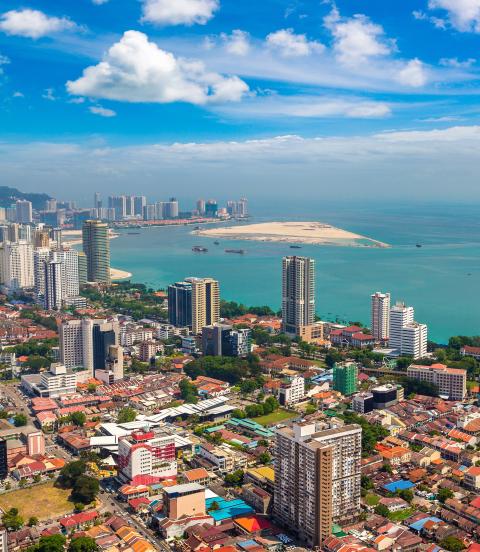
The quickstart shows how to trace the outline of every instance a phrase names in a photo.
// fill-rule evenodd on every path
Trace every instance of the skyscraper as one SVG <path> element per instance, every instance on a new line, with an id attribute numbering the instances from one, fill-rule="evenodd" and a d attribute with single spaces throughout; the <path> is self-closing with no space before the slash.
<path id="1" fill-rule="evenodd" d="M 200 334 L 204 326 L 208 326 L 218 322 L 220 317 L 220 305 L 219 282 L 211 278 L 187 278 L 186 281 L 192 284 L 192 332 L 195 334 Z"/>
<path id="2" fill-rule="evenodd" d="M 336 428 L 326 428 L 326 425 L 305 422 L 276 430 L 275 497 L 273 514 L 276 521 L 296 533 L 300 539 L 310 547 L 321 547 L 324 540 L 332 534 L 333 524 L 347 524 L 355 521 L 360 513 L 361 479 L 361 427 L 354 424 Z"/>
<path id="3" fill-rule="evenodd" d="M 102 207 L 102 203 L 101 196 L 99 192 L 95 192 L 94 197 L 94 203 L 93 207 L 96 209 L 101 209 Z"/>
<path id="4" fill-rule="evenodd" d="M 143 216 L 143 210 L 146 205 L 146 197 L 144 196 L 134 196 L 133 198 L 134 206 L 134 210 L 133 214 L 139 216 Z"/>
<path id="5" fill-rule="evenodd" d="M 16 203 L 16 221 L 19 223 L 30 223 L 33 221 L 32 202 L 25 200 L 17 200 Z"/>
<path id="6" fill-rule="evenodd" d="M 205 214 L 205 210 L 206 204 L 204 199 L 199 199 L 197 202 L 197 208 L 198 214 L 202 216 Z"/>
<path id="7" fill-rule="evenodd" d="M 83 250 L 87 258 L 87 277 L 89 282 L 94 282 L 106 284 L 111 284 L 110 269 L 110 247 L 108 233 L 108 225 L 97 220 L 90 220 L 84 222 L 82 236 L 83 240 Z"/>
<path id="8" fill-rule="evenodd" d="M 168 287 L 168 311 L 169 323 L 175 326 L 182 327 L 192 327 L 192 283 L 183 281 L 185 282 L 178 282 L 169 286 Z"/>
<path id="9" fill-rule="evenodd" d="M 108 199 L 108 208 L 114 209 L 115 215 L 115 220 L 122 220 L 127 214 L 127 200 L 126 196 L 122 195 L 123 196 L 110 196 Z"/>
<path id="10" fill-rule="evenodd" d="M 43 263 L 44 265 L 44 280 L 45 284 L 44 307 L 47 310 L 60 310 L 62 306 L 62 302 L 64 298 L 64 272 L 62 268 L 62 262 L 55 260 L 51 260 Z"/>
<path id="11" fill-rule="evenodd" d="M 12 243 L 8 242 L 4 244 L 1 252 L 0 263 L 2 282 L 11 291 L 27 288 L 34 288 L 33 244 L 21 240 L 16 243 Z"/>
<path id="12" fill-rule="evenodd" d="M 371 322 L 372 334 L 376 340 L 380 341 L 388 339 L 389 335 L 390 321 L 389 319 L 390 315 L 390 293 L 385 293 L 377 292 L 371 295 Z"/>
<path id="13" fill-rule="evenodd" d="M 79 286 L 83 286 L 87 284 L 88 278 L 88 272 L 87 259 L 85 253 L 82 251 L 78 253 L 78 274 Z"/>
<path id="14" fill-rule="evenodd" d="M 294 335 L 298 335 L 301 327 L 312 325 L 315 319 L 315 260 L 305 257 L 290 256 L 283 258 L 282 283 L 282 328 L 283 332 Z"/>
<path id="15" fill-rule="evenodd" d="M 414 308 L 406 306 L 406 304 L 402 302 L 398 302 L 390 309 L 389 330 L 389 347 L 400 350 L 402 345 L 402 329 L 406 326 L 414 321 Z"/>

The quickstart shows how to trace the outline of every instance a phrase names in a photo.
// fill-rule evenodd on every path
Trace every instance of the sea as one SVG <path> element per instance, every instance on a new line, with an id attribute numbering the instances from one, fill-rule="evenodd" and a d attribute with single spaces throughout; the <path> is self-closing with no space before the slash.
<path id="1" fill-rule="evenodd" d="M 120 236 L 111 242 L 112 266 L 133 273 L 132 281 L 144 283 L 155 288 L 164 288 L 169 284 L 189 276 L 212 277 L 219 280 L 222 299 L 238 301 L 248 306 L 267 305 L 277 311 L 281 304 L 281 265 L 283 256 L 296 254 L 312 257 L 316 262 L 316 311 L 323 320 L 370 323 L 370 296 L 374 291 L 391 292 L 392 302 L 403 301 L 414 307 L 416 321 L 428 324 L 430 340 L 445 344 L 451 335 L 480 335 L 480 204 L 415 203 L 322 201 L 308 199 L 287 201 L 250 200 L 251 223 L 274 221 L 321 221 L 390 244 L 391 248 L 379 248 L 302 245 L 301 249 L 291 249 L 288 244 L 245 241 L 219 240 L 193 235 L 191 226 L 159 227 L 120 231 Z M 245 249 L 245 255 L 225 253 L 225 249 Z M 207 247 L 206 253 L 193 253 L 192 246 Z"/>

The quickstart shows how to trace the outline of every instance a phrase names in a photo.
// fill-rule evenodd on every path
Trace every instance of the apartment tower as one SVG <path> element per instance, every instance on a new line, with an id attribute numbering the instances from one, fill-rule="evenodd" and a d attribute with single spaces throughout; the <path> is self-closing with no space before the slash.
<path id="1" fill-rule="evenodd" d="M 390 293 L 385 293 L 377 292 L 371 295 L 371 324 L 372 334 L 377 341 L 383 341 L 387 340 L 389 336 L 390 320 Z"/>
<path id="2" fill-rule="evenodd" d="M 315 318 L 315 262 L 312 258 L 293 256 L 283 257 L 282 280 L 282 328 L 283 332 L 294 335 L 299 335 L 301 327 L 313 325 Z"/>
<path id="3" fill-rule="evenodd" d="M 84 222 L 82 235 L 83 243 L 83 250 L 87 259 L 87 277 L 89 282 L 95 282 L 105 284 L 111 284 L 110 267 L 110 247 L 108 233 L 108 225 L 98 220 L 89 220 Z"/>
<path id="4" fill-rule="evenodd" d="M 333 524 L 344 525 L 355 521 L 360 513 L 361 469 L 361 427 L 355 424 L 326 429 L 314 423 L 303 422 L 292 426 L 278 429 L 276 433 L 275 496 L 273 515 L 276 521 L 296 533 L 300 539 L 310 547 L 321 547 L 325 539 L 331 535 Z"/>
<path id="5" fill-rule="evenodd" d="M 219 282 L 211 278 L 187 278 L 186 281 L 192 285 L 192 332 L 195 334 L 200 334 L 204 326 L 209 326 L 218 322 L 220 317 L 220 301 Z"/>

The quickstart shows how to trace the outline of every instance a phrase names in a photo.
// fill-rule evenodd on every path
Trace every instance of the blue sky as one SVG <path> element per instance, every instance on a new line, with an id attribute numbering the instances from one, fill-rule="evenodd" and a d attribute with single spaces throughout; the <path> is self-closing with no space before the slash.
<path id="1" fill-rule="evenodd" d="M 344 186 L 344 193 L 355 197 L 359 183 L 376 196 L 430 196 L 440 188 L 445 195 L 479 196 L 476 177 L 479 140 L 480 0 L 336 0 L 75 0 L 3 0 L 0 15 L 0 169 L 8 183 L 26 189 L 41 187 L 54 194 L 65 193 L 65 182 L 72 183 L 72 195 L 79 198 L 97 188 L 127 190 L 135 178 L 147 192 L 161 197 L 167 180 L 192 191 L 222 193 L 226 177 L 244 193 L 288 194 L 294 177 L 304 193 L 332 195 L 337 184 Z M 399 168 L 406 178 L 399 180 Z"/>

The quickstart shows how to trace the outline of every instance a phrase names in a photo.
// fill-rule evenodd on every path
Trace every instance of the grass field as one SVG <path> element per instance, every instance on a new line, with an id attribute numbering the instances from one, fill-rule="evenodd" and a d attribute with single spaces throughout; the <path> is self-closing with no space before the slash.
<path id="1" fill-rule="evenodd" d="M 12 508 L 17 508 L 20 514 L 24 519 L 27 522 L 30 517 L 34 516 L 41 520 L 58 517 L 63 514 L 71 513 L 73 510 L 73 503 L 67 500 L 70 494 L 70 490 L 65 490 L 54 487 L 53 482 L 49 482 L 43 485 L 39 485 L 29 488 L 17 490 L 0 495 L 0 507 L 4 512 Z"/>
<path id="2" fill-rule="evenodd" d="M 388 516 L 389 519 L 394 522 L 399 522 L 403 521 L 414 514 L 416 509 L 412 508 L 408 508 L 406 509 L 395 512 L 390 513 Z"/>
<path id="3" fill-rule="evenodd" d="M 261 424 L 266 426 L 273 425 L 285 420 L 298 416 L 298 412 L 290 411 L 283 409 L 278 409 L 278 410 L 269 414 L 252 419 Z"/>
<path id="4" fill-rule="evenodd" d="M 379 503 L 380 497 L 374 494 L 367 494 L 364 498 L 365 503 L 370 506 L 375 506 Z"/>

